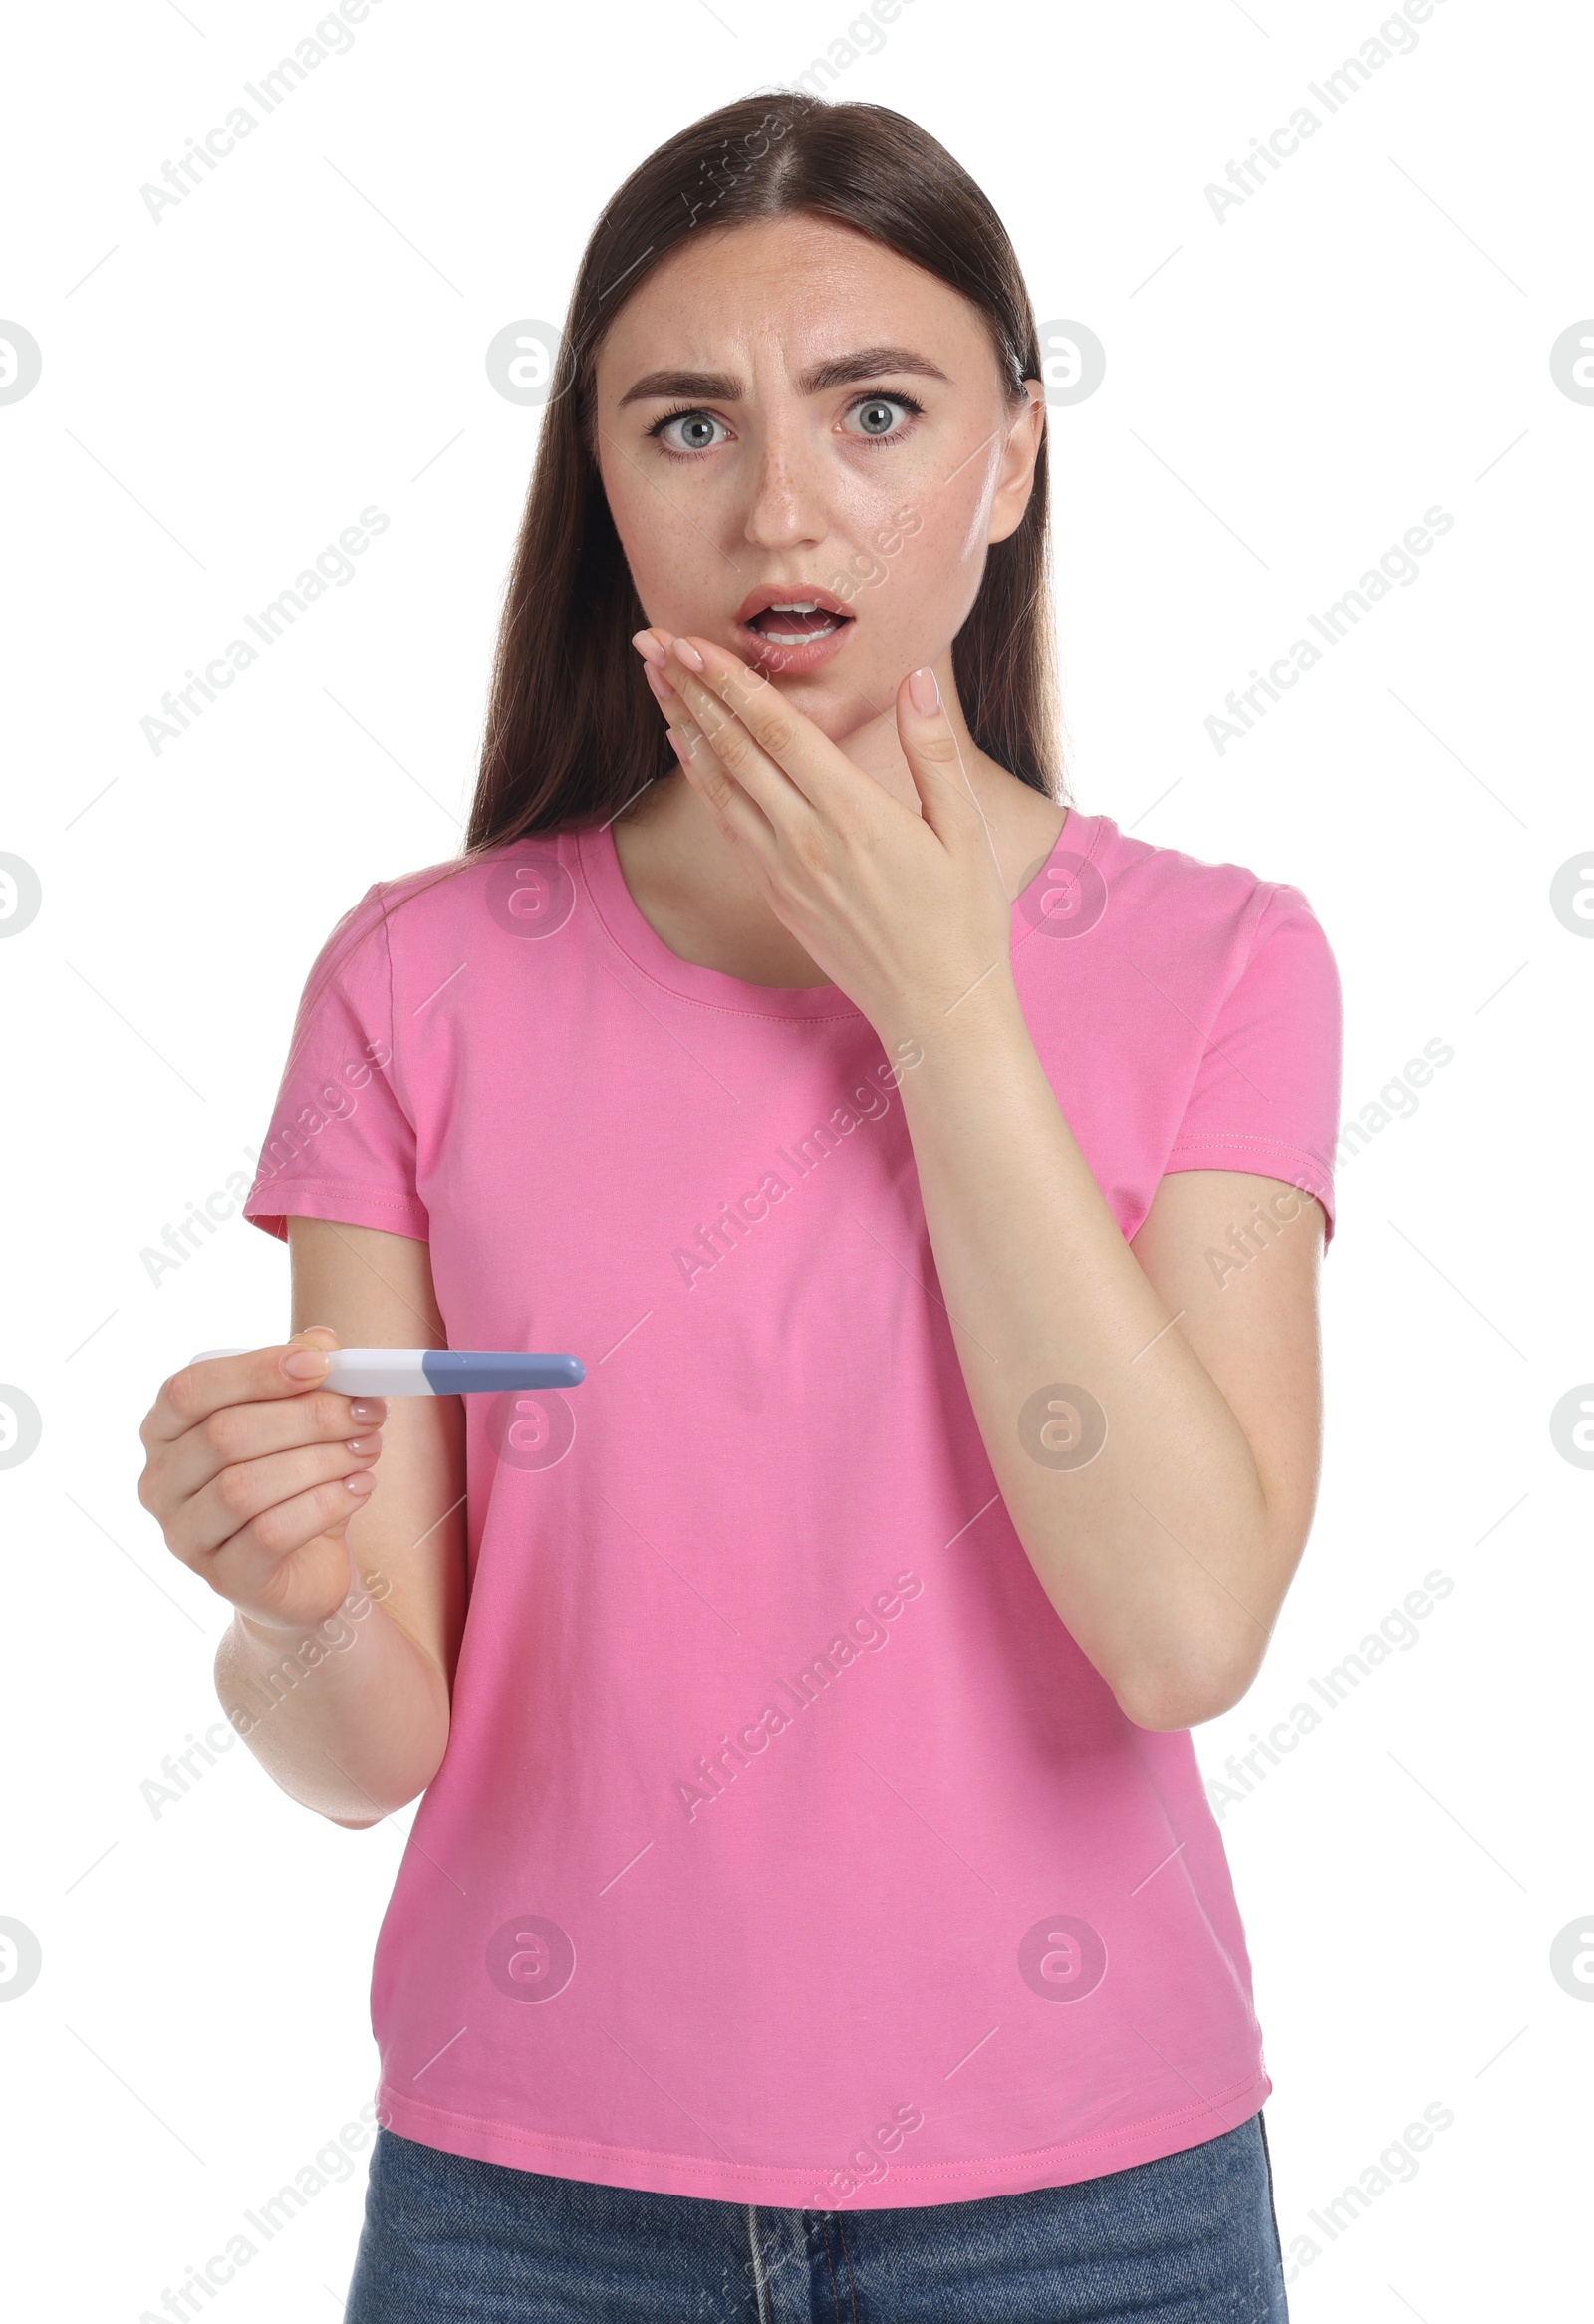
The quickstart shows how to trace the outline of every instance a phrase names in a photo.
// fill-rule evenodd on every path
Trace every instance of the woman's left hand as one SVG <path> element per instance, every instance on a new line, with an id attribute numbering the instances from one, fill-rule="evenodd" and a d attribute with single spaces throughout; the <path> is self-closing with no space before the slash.
<path id="1" fill-rule="evenodd" d="M 732 653 L 705 640 L 639 632 L 667 648 L 664 670 L 644 655 L 686 778 L 731 844 L 769 907 L 823 971 L 864 1011 L 885 1043 L 909 1031 L 922 1037 L 996 970 L 1010 974 L 1011 908 L 984 816 L 973 792 L 931 670 L 915 671 L 897 689 L 898 735 L 924 811 L 919 816 L 853 762 L 769 682 Z"/>

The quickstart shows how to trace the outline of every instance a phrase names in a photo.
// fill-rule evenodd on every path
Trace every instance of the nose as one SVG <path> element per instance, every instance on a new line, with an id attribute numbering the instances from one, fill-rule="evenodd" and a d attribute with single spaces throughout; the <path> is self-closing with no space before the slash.
<path id="1" fill-rule="evenodd" d="M 749 544 L 764 551 L 781 552 L 816 546 L 831 530 L 823 492 L 822 454 L 810 439 L 799 412 L 767 419 L 752 476 L 752 496 L 743 532 Z"/>

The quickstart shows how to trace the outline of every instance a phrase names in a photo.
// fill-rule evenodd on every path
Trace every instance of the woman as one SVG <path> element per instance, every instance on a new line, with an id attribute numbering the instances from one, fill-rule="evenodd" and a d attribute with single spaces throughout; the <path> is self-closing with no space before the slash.
<path id="1" fill-rule="evenodd" d="M 1334 960 L 1300 891 L 1139 842 L 1063 799 L 1050 681 L 1045 414 L 1033 313 L 992 208 L 941 146 L 895 113 L 790 95 L 727 106 L 646 160 L 599 221 L 574 294 L 508 598 L 480 780 L 463 857 L 372 888 L 329 937 L 310 980 L 247 1215 L 292 1246 L 295 1332 L 288 1346 L 190 1366 L 165 1384 L 146 1423 L 145 1495 L 174 1551 L 237 1609 L 216 1672 L 227 1712 L 280 1785 L 337 1823 L 364 1829 L 424 1792 L 377 1949 L 378 2139 L 350 2319 L 1274 2319 L 1285 2314 L 1246 1944 L 1188 1732 L 1246 1692 L 1309 1530 L 1318 1470 L 1317 1268 L 1330 1227 L 1339 1023 Z M 575 1349 L 588 1377 L 571 1395 L 356 1403 L 315 1385 L 338 1343 Z"/>

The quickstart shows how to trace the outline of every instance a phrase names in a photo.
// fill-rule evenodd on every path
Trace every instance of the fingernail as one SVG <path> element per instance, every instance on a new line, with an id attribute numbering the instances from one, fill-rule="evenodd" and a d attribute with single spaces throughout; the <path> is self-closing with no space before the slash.
<path id="1" fill-rule="evenodd" d="M 300 1380 L 314 1379 L 325 1374 L 329 1360 L 328 1351 L 315 1349 L 298 1349 L 284 1356 L 280 1363 L 280 1370 L 288 1377 Z"/>
<path id="2" fill-rule="evenodd" d="M 369 1436 L 357 1437 L 345 1440 L 346 1448 L 360 1456 L 379 1451 L 381 1447 L 381 1437 L 377 1433 Z"/>
<path id="3" fill-rule="evenodd" d="M 933 669 L 927 666 L 911 672 L 909 683 L 910 698 L 918 714 L 928 716 L 933 714 L 940 706 L 941 698 Z"/>
<path id="4" fill-rule="evenodd" d="M 702 657 L 694 646 L 685 639 L 675 638 L 673 647 L 675 654 L 686 667 L 695 673 L 702 674 L 704 667 Z"/>
<path id="5" fill-rule="evenodd" d="M 357 1471 L 345 1477 L 343 1481 L 347 1489 L 354 1495 L 363 1496 L 374 1490 L 376 1479 L 370 1471 Z"/>
<path id="6" fill-rule="evenodd" d="M 357 1422 L 362 1424 L 379 1423 L 386 1418 L 386 1400 L 373 1400 L 359 1399 L 350 1401 L 350 1416 Z"/>
<path id="7" fill-rule="evenodd" d="M 662 667 L 665 665 L 666 655 L 663 646 L 650 629 L 644 629 L 633 635 L 632 643 L 646 662 Z"/>
<path id="8" fill-rule="evenodd" d="M 674 689 L 651 661 L 644 664 L 644 675 L 656 698 L 664 705 L 677 699 Z"/>

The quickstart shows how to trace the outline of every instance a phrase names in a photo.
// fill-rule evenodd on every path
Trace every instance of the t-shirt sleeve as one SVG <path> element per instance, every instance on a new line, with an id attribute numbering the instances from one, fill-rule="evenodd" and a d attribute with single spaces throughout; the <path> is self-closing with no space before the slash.
<path id="1" fill-rule="evenodd" d="M 1325 1244 L 1333 1238 L 1335 1218 L 1334 1162 L 1341 1093 L 1342 993 L 1334 955 L 1302 892 L 1279 883 L 1271 888 L 1257 921 L 1245 966 L 1218 1009 L 1165 1172 L 1226 1169 L 1280 1178 L 1316 1196 L 1327 1214 Z"/>
<path id="2" fill-rule="evenodd" d="M 299 1004 L 289 1054 L 243 1214 L 264 1230 L 286 1241 L 288 1215 L 347 1221 L 428 1241 L 430 1220 L 415 1185 L 416 1130 L 398 1092 L 403 1063 L 395 1057 L 392 968 L 383 883 L 376 883 L 337 924 L 313 964 Z"/>

